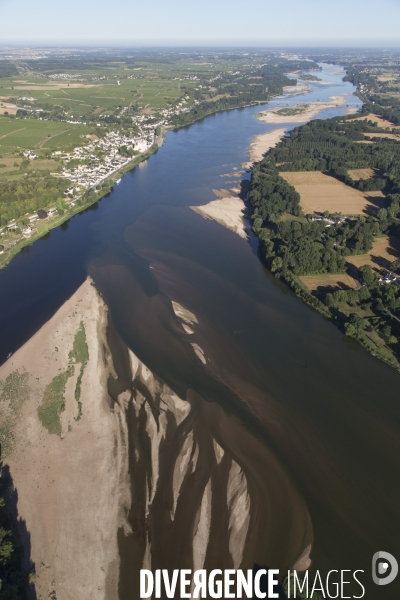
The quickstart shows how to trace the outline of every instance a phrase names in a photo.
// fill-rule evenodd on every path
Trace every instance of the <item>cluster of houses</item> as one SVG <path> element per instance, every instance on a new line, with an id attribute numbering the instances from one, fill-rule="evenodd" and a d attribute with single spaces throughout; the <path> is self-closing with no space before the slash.
<path id="1" fill-rule="evenodd" d="M 24 157 L 30 160 L 32 160 L 38 158 L 38 155 L 34 152 L 30 150 L 26 150 L 23 154 Z"/>
<path id="2" fill-rule="evenodd" d="M 118 132 L 108 132 L 104 138 L 92 141 L 87 146 L 75 148 L 72 153 L 61 153 L 61 158 L 67 162 L 75 160 L 83 162 L 72 168 L 63 167 L 61 174 L 64 177 L 69 179 L 74 185 L 67 189 L 65 193 L 74 195 L 79 189 L 88 189 L 96 186 L 100 184 L 106 179 L 125 166 L 132 160 L 132 157 L 121 154 L 120 149 L 124 146 L 127 150 L 131 150 L 139 154 L 147 151 L 155 143 L 155 137 L 154 132 L 148 137 L 140 136 L 132 138 Z M 100 159 L 95 154 L 99 151 L 104 154 L 104 158 Z M 90 164 L 86 164 L 89 159 Z"/>
<path id="3" fill-rule="evenodd" d="M 312 221 L 322 221 L 326 223 L 325 227 L 329 227 L 334 225 L 338 225 L 342 223 L 347 220 L 347 217 L 342 217 L 342 216 L 335 218 L 328 217 L 319 215 L 314 215 L 309 219 Z"/>
<path id="4" fill-rule="evenodd" d="M 384 284 L 389 284 L 393 283 L 398 286 L 400 286 L 400 276 L 397 275 L 389 271 L 384 271 L 382 276 L 383 277 L 379 278 L 379 283 Z"/>
<path id="5" fill-rule="evenodd" d="M 58 74 L 54 74 L 48 75 L 48 78 L 51 79 L 59 80 L 60 79 L 69 80 L 67 79 L 72 79 L 82 76 L 79 74 L 72 74 L 64 73 L 60 73 Z"/>

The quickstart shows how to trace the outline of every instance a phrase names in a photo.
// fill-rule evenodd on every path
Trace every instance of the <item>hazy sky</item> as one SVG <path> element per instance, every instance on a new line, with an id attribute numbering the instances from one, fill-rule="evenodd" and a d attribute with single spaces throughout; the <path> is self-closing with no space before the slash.
<path id="1" fill-rule="evenodd" d="M 254 0 L 247 2 L 240 0 L 115 0 L 0 0 L 0 43 L 97 44 L 148 45 L 267 45 L 288 44 L 330 45 L 381 45 L 400 46 L 400 0 L 300 0 Z"/>

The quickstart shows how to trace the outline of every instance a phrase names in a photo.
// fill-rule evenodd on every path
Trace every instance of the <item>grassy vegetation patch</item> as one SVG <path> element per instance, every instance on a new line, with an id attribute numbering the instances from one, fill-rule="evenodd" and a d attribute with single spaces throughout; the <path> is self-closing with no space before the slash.
<path id="1" fill-rule="evenodd" d="M 276 111 L 276 114 L 284 116 L 291 116 L 304 113 L 309 108 L 309 104 L 303 104 L 303 105 L 292 107 L 288 107 L 282 108 Z"/>
<path id="2" fill-rule="evenodd" d="M 70 366 L 67 371 L 56 376 L 47 387 L 41 404 L 38 408 L 38 416 L 43 426 L 47 429 L 50 434 L 55 434 L 61 436 L 61 427 L 60 416 L 65 408 L 65 389 L 68 379 L 73 375 L 74 371 L 72 366 Z"/>
<path id="3" fill-rule="evenodd" d="M 13 447 L 15 440 L 15 436 L 14 432 L 22 406 L 29 396 L 29 374 L 25 371 L 20 372 L 17 370 L 8 375 L 4 381 L 0 381 L 0 437 L 1 453 L 3 457 L 9 455 Z"/>
<path id="4" fill-rule="evenodd" d="M 85 368 L 89 358 L 89 353 L 86 338 L 86 334 L 83 321 L 81 321 L 79 328 L 75 336 L 72 350 L 69 354 L 69 359 L 76 364 L 81 364 L 81 366 L 75 389 L 75 398 L 78 404 L 78 414 L 75 420 L 80 420 L 82 413 L 82 402 L 80 401 L 82 380 Z"/>

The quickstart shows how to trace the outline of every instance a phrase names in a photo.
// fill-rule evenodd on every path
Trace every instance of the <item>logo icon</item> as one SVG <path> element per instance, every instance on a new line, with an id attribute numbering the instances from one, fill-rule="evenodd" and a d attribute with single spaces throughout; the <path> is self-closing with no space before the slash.
<path id="1" fill-rule="evenodd" d="M 398 573 L 398 563 L 394 556 L 387 552 L 383 551 L 375 553 L 372 560 L 372 577 L 375 584 L 380 586 L 389 584 L 394 581 Z"/>

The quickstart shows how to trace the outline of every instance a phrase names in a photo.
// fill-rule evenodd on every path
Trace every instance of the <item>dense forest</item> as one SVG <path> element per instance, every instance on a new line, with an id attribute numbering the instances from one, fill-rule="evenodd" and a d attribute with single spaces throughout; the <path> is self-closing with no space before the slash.
<path id="1" fill-rule="evenodd" d="M 273 273 L 284 280 L 309 303 L 334 319 L 349 334 L 357 338 L 372 351 L 375 349 L 371 340 L 362 334 L 367 331 L 375 331 L 395 355 L 400 359 L 400 285 L 382 282 L 388 268 L 395 274 L 400 273 L 400 259 L 374 270 L 368 265 L 358 269 L 347 262 L 347 256 L 364 254 L 371 250 L 375 239 L 384 236 L 400 237 L 400 140 L 374 137 L 374 144 L 359 144 L 359 140 L 368 140 L 368 134 L 384 132 L 365 113 L 365 119 L 355 121 L 350 117 L 338 117 L 326 120 L 316 120 L 296 129 L 253 168 L 250 191 L 248 196 L 252 217 L 252 227 L 259 240 L 261 256 Z M 347 185 L 362 191 L 382 190 L 385 195 L 384 206 L 372 208 L 371 213 L 364 216 L 349 216 L 328 213 L 305 215 L 300 205 L 300 195 L 279 173 L 283 171 L 319 171 L 338 179 Z M 299 276 L 324 273 L 348 273 L 358 284 L 358 289 L 319 289 L 312 294 L 301 282 Z M 348 170 L 373 168 L 374 176 L 357 180 L 351 177 Z"/>

